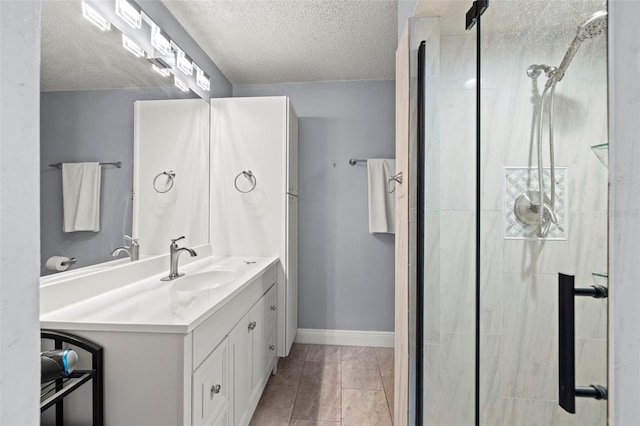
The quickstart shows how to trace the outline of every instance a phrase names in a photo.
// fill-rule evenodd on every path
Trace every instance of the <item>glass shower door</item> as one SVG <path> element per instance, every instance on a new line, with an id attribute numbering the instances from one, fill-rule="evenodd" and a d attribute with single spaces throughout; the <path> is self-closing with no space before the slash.
<path id="1" fill-rule="evenodd" d="M 573 370 L 576 386 L 607 385 L 607 299 L 575 295 L 575 321 L 559 331 L 559 311 L 569 306 L 559 298 L 559 273 L 575 277 L 576 288 L 607 287 L 607 245 L 608 173 L 606 161 L 607 131 L 606 10 L 601 1 L 511 1 L 493 0 L 482 18 L 480 72 L 481 91 L 480 126 L 481 159 L 480 222 L 480 381 L 479 392 L 480 423 L 488 425 L 605 425 L 607 421 L 607 401 L 577 397 L 573 414 L 559 406 L 559 376 L 565 377 Z"/>

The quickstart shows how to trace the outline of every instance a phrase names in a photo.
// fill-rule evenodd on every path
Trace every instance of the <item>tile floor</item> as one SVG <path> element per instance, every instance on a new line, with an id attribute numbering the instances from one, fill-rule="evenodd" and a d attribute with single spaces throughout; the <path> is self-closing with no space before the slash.
<path id="1" fill-rule="evenodd" d="M 271 376 L 252 419 L 250 426 L 359 426 L 392 425 L 393 401 L 393 348 L 350 347 L 294 344 L 288 357 L 279 359 L 277 376 Z"/>

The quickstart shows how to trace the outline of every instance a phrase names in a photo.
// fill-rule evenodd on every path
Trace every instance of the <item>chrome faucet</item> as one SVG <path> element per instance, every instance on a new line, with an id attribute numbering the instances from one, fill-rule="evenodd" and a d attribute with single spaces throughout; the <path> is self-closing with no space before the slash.
<path id="1" fill-rule="evenodd" d="M 131 242 L 130 246 L 124 246 L 118 247 L 113 250 L 111 254 L 114 257 L 118 256 L 122 251 L 127 253 L 131 261 L 135 261 L 139 259 L 139 248 L 140 246 L 138 240 L 124 234 L 124 239 Z"/>
<path id="2" fill-rule="evenodd" d="M 197 256 L 197 253 L 192 249 L 184 247 L 183 248 L 179 248 L 176 242 L 185 238 L 184 236 L 175 239 L 171 239 L 170 252 L 170 272 L 168 276 L 161 279 L 163 281 L 168 281 L 173 280 L 184 275 L 184 273 L 178 273 L 178 262 L 180 254 L 184 251 L 188 251 L 191 257 Z"/>

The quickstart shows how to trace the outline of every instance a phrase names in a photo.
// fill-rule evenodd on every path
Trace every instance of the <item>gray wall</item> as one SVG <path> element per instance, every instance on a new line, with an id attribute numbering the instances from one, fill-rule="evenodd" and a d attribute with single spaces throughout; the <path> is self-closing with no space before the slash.
<path id="1" fill-rule="evenodd" d="M 0 425 L 35 425 L 39 423 L 39 300 L 38 261 L 39 255 L 38 164 L 38 112 L 40 40 L 40 1 L 0 1 L 0 230 L 0 361 Z"/>
<path id="2" fill-rule="evenodd" d="M 394 236 L 383 234 L 370 235 L 368 231 L 367 172 L 365 162 L 351 167 L 348 162 L 350 157 L 364 158 L 395 158 L 395 81 L 352 81 L 346 82 L 295 83 L 265 85 L 234 85 L 234 96 L 268 96 L 285 95 L 290 97 L 299 118 L 299 328 L 319 329 L 392 331 L 394 327 Z"/>
<path id="3" fill-rule="evenodd" d="M 132 207 L 131 193 L 133 180 L 134 101 L 142 100 L 177 98 L 183 95 L 176 89 L 128 89 L 56 92 L 42 92 L 41 99 L 40 183 L 41 187 L 41 255 L 40 270 L 42 275 L 54 273 L 43 268 L 49 256 L 59 255 L 77 258 L 76 268 L 114 259 L 109 255 L 113 248 L 123 245 L 123 234 L 131 235 Z M 102 169 L 101 207 L 101 229 L 99 233 L 89 232 L 63 233 L 61 170 L 49 167 L 49 163 L 64 162 L 80 162 L 97 161 L 101 162 L 122 161 L 122 169 L 106 165 Z"/>

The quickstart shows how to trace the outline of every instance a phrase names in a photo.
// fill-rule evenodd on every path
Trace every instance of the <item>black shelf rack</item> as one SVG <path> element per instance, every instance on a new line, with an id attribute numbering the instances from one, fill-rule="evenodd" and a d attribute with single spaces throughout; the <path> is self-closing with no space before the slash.
<path id="1" fill-rule="evenodd" d="M 76 370 L 67 377 L 41 384 L 41 400 L 40 407 L 42 412 L 55 405 L 55 426 L 62 426 L 64 422 L 64 414 L 63 399 L 86 383 L 92 380 L 92 398 L 93 426 L 103 426 L 103 398 L 104 394 L 103 367 L 103 348 L 95 343 L 71 334 L 53 330 L 41 330 L 41 338 L 54 341 L 55 349 L 64 349 L 64 345 L 78 347 L 88 352 L 91 356 L 91 362 L 92 366 L 90 370 Z"/>

